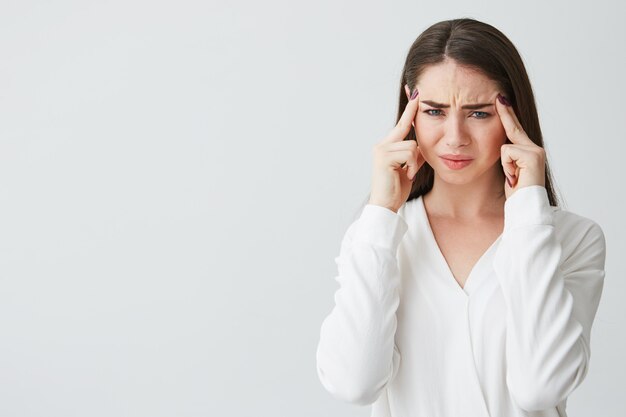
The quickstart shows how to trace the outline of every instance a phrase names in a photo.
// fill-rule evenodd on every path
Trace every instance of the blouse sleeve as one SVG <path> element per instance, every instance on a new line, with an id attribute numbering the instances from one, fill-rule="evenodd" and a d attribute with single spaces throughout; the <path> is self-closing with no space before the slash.
<path id="1" fill-rule="evenodd" d="M 554 407 L 568 396 L 583 380 L 587 374 L 590 357 L 590 337 L 591 327 L 600 301 L 605 275 L 605 239 L 602 229 L 592 220 L 573 214 L 564 217 L 559 226 L 567 236 L 562 245 L 556 234 L 554 216 L 545 187 L 534 184 L 517 190 L 505 203 L 505 224 L 501 241 L 494 258 L 494 266 L 504 297 L 507 311 L 506 320 L 506 357 L 507 369 L 506 382 L 511 394 L 520 407 L 531 412 Z"/>
<path id="2" fill-rule="evenodd" d="M 394 341 L 397 323 L 396 312 L 399 305 L 399 271 L 397 261 L 397 248 L 408 227 L 402 216 L 384 207 L 367 204 L 358 219 L 350 225 L 342 241 L 339 256 L 335 258 L 339 273 L 335 278 L 340 287 L 334 294 L 335 306 L 322 323 L 316 356 L 318 376 L 324 388 L 336 398 L 355 404 L 366 405 L 373 403 L 398 369 L 400 354 Z"/>

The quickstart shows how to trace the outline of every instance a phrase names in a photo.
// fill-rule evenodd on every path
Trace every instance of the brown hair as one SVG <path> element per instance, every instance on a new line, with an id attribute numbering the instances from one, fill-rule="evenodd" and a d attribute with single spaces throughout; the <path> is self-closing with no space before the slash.
<path id="1" fill-rule="evenodd" d="M 543 139 L 533 92 L 523 61 L 513 43 L 501 32 L 489 24 L 469 18 L 460 18 L 436 23 L 425 30 L 412 44 L 407 55 L 400 81 L 399 103 L 396 122 L 398 122 L 408 102 L 404 87 L 406 83 L 413 92 L 420 76 L 427 66 L 440 63 L 447 59 L 451 59 L 462 65 L 478 70 L 497 83 L 501 90 L 512 105 L 516 115 L 528 137 L 537 145 L 543 147 Z M 434 171 L 426 161 L 416 175 L 407 202 L 431 191 L 434 181 Z M 546 157 L 545 174 L 545 186 L 551 206 L 558 206 L 559 202 L 553 186 L 552 176 Z M 404 140 L 416 140 L 415 132 L 413 128 Z"/>

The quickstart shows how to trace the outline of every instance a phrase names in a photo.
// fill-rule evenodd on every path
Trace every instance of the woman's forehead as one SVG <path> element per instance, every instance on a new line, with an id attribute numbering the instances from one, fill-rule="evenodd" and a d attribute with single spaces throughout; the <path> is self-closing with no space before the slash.
<path id="1" fill-rule="evenodd" d="M 453 61 L 446 61 L 442 63 L 430 65 L 423 71 L 419 78 L 417 86 L 420 92 L 421 99 L 429 99 L 434 101 L 443 102 L 440 100 L 452 97 L 471 99 L 482 98 L 494 96 L 498 91 L 498 87 L 497 83 L 489 78 L 483 73 L 476 69 L 459 65 Z"/>

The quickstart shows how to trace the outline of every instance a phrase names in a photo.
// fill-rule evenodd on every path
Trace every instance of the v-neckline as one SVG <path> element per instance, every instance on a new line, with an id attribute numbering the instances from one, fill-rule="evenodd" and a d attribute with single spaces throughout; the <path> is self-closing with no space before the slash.
<path id="1" fill-rule="evenodd" d="M 419 196 L 420 206 L 427 234 L 426 238 L 429 240 L 432 247 L 442 267 L 446 272 L 446 274 L 451 285 L 452 285 L 466 297 L 469 297 L 474 286 L 475 277 L 473 277 L 477 270 L 498 244 L 502 237 L 503 233 L 501 233 L 483 253 L 472 267 L 466 279 L 463 288 L 456 279 L 437 241 L 430 223 L 423 199 L 423 195 Z"/>

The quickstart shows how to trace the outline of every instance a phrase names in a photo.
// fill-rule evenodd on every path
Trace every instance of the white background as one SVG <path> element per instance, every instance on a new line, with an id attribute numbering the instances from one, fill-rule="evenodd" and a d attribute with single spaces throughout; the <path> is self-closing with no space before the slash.
<path id="1" fill-rule="evenodd" d="M 369 408 L 338 402 L 325 391 L 316 376 L 315 353 L 321 322 L 333 307 L 335 264 L 341 238 L 369 192 L 371 148 L 394 126 L 401 70 L 408 50 L 418 34 L 437 21 L 469 16 L 497 26 L 515 43 L 525 61 L 536 95 L 549 160 L 566 208 L 600 223 L 607 238 L 606 282 L 592 334 L 592 357 L 588 377 L 568 401 L 569 417 L 621 416 L 626 406 L 623 377 L 626 372 L 625 306 L 624 163 L 626 133 L 624 127 L 626 17 L 620 2 L 475 2 L 251 1 L 0 1 L 0 416 L 369 416 Z"/>

